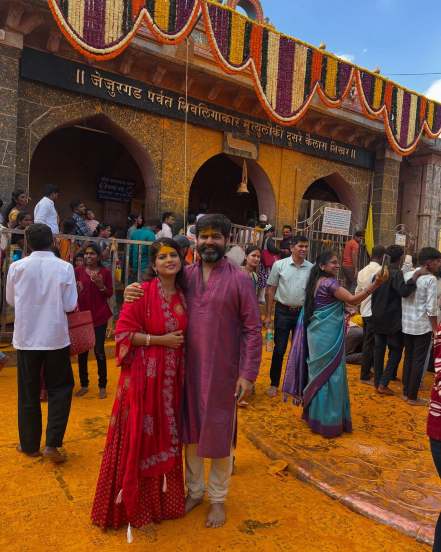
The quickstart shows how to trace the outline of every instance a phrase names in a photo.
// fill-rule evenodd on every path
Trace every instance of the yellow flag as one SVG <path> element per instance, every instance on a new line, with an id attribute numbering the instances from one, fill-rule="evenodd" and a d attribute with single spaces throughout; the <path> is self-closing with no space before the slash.
<path id="1" fill-rule="evenodd" d="M 370 204 L 368 214 L 367 222 L 365 230 L 365 244 L 367 252 L 371 257 L 372 253 L 372 250 L 374 246 L 374 240 L 373 221 L 372 204 Z"/>

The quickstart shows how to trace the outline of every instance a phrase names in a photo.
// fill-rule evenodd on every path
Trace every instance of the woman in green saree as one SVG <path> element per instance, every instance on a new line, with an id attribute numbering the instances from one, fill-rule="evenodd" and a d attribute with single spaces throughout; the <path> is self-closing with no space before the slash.
<path id="1" fill-rule="evenodd" d="M 383 282 L 379 275 L 372 284 L 363 292 L 353 295 L 338 283 L 339 260 L 333 251 L 325 251 L 318 258 L 311 272 L 306 289 L 306 296 L 304 308 L 299 318 L 288 362 L 283 388 L 284 393 L 292 395 L 296 404 L 303 404 L 303 417 L 313 431 L 327 437 L 335 437 L 343 433 L 352 431 L 352 426 L 344 349 L 345 341 L 345 323 L 344 304 L 356 305 L 365 299 Z"/>

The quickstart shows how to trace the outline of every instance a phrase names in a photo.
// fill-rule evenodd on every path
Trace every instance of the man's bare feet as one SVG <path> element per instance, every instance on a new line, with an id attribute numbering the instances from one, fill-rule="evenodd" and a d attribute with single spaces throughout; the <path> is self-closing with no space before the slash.
<path id="1" fill-rule="evenodd" d="M 185 507 L 185 511 L 186 515 L 188 513 L 201 504 L 202 504 L 203 500 L 202 498 L 198 499 L 190 498 L 192 497 L 188 496 L 186 498 Z"/>
<path id="2" fill-rule="evenodd" d="M 226 520 L 226 514 L 225 505 L 222 503 L 213 503 L 210 507 L 207 517 L 206 526 L 208 528 L 217 528 L 221 527 L 225 524 Z"/>

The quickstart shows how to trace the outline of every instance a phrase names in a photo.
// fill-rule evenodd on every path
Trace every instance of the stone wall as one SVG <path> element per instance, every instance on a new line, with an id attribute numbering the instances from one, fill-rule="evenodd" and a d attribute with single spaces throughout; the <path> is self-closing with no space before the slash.
<path id="1" fill-rule="evenodd" d="M 436 155 L 414 156 L 403 163 L 400 175 L 400 184 L 401 188 L 400 222 L 405 225 L 407 231 L 417 237 L 416 247 L 431 246 L 439 247 L 439 233 L 441 225 L 440 217 L 441 211 L 441 157 Z"/>
<path id="2" fill-rule="evenodd" d="M 373 212 L 374 235 L 375 243 L 382 244 L 386 246 L 394 243 L 395 230 L 398 223 L 397 216 L 398 194 L 401 157 L 397 155 L 387 148 L 377 153 L 373 189 L 373 196 L 372 200 Z"/>
<path id="3" fill-rule="evenodd" d="M 16 143 L 17 133 L 17 93 L 19 73 L 19 64 L 20 50 L 9 46 L 0 45 L 0 73 L 1 77 L 0 84 L 0 196 L 8 201 L 11 192 L 15 186 Z"/>
<path id="4" fill-rule="evenodd" d="M 159 117 L 144 112 L 22 80 L 19 83 L 17 163 L 17 184 L 27 182 L 33 153 L 41 140 L 52 131 L 61 127 L 81 123 L 91 119 L 124 144 L 137 162 L 146 183 L 146 216 L 157 216 L 165 210 L 173 210 L 183 219 L 191 183 L 200 166 L 215 155 L 223 152 L 223 133 L 209 129 L 187 125 L 187 165 L 185 169 L 185 126 L 183 122 Z M 264 193 L 267 205 L 269 199 L 275 203 L 273 223 L 278 226 L 295 221 L 302 197 L 307 188 L 317 179 L 330 177 L 339 180 L 346 189 L 345 194 L 353 204 L 349 206 L 357 215 L 357 223 L 361 228 L 364 224 L 371 172 L 353 167 L 264 144 L 260 144 L 259 151 L 260 180 L 265 180 L 266 190 L 257 190 L 258 195 Z M 30 183 L 32 189 L 32 177 Z"/>

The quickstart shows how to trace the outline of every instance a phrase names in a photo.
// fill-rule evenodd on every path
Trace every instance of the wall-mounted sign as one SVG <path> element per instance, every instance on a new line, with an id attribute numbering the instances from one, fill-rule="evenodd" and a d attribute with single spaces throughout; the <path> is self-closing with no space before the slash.
<path id="1" fill-rule="evenodd" d="M 97 199 L 104 201 L 111 201 L 123 203 L 130 203 L 134 195 L 136 183 L 119 179 L 110 177 L 102 176 L 99 180 L 97 187 Z"/>
<path id="2" fill-rule="evenodd" d="M 406 246 L 406 234 L 396 233 L 395 238 L 395 245 L 398 245 L 404 247 Z"/>
<path id="3" fill-rule="evenodd" d="M 352 214 L 350 210 L 327 207 L 325 207 L 324 211 L 322 227 L 322 232 L 327 233 L 341 235 L 348 235 L 349 233 Z"/>
<path id="4" fill-rule="evenodd" d="M 224 134 L 224 153 L 248 159 L 254 160 L 258 160 L 258 143 L 256 143 L 238 138 L 233 135 L 234 134 L 229 132 Z"/>
<path id="5" fill-rule="evenodd" d="M 161 116 L 181 120 L 187 120 L 190 124 L 209 127 L 220 131 L 232 133 L 235 137 L 285 148 L 367 169 L 374 169 L 375 155 L 366 149 L 302 131 L 294 127 L 282 127 L 267 120 L 258 119 L 209 103 L 191 97 L 187 98 L 176 92 L 155 87 L 151 85 L 86 65 L 74 62 L 29 48 L 24 48 L 21 60 L 21 77 L 30 80 L 142 110 Z"/>

